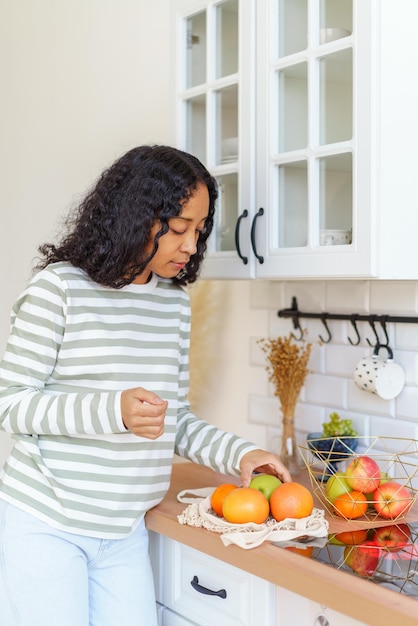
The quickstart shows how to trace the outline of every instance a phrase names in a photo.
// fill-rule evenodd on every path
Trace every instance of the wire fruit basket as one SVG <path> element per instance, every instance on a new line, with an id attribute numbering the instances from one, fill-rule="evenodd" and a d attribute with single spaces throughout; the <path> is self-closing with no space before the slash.
<path id="1" fill-rule="evenodd" d="M 321 504 L 332 515 L 350 520 L 354 518 L 360 521 L 373 521 L 384 519 L 391 521 L 402 519 L 415 503 L 418 496 L 418 440 L 380 436 L 376 437 L 321 437 L 319 432 L 309 435 L 306 444 L 299 444 L 299 451 L 309 474 L 312 491 Z M 335 495 L 332 491 L 332 476 L 337 476 L 340 483 L 346 485 L 346 480 L 351 478 L 345 473 L 352 459 L 366 456 L 376 462 L 380 470 L 381 480 L 379 486 L 379 500 L 375 499 L 376 491 L 367 494 L 367 510 L 360 516 L 347 516 L 341 510 L 337 513 L 334 505 Z M 390 491 L 389 487 L 383 490 L 383 483 L 394 483 L 407 489 L 408 493 L 406 497 L 403 489 L 393 490 L 391 496 L 387 495 L 386 506 L 382 507 L 383 491 Z M 352 488 L 348 486 L 347 490 L 353 493 Z"/>

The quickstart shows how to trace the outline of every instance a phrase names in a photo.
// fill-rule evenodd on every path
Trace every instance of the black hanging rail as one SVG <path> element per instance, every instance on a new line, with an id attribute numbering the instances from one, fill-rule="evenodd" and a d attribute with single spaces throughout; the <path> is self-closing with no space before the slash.
<path id="1" fill-rule="evenodd" d="M 303 318 L 320 319 L 329 335 L 324 339 L 320 334 L 320 338 L 323 343 L 329 343 L 332 338 L 327 322 L 329 320 L 343 320 L 350 321 L 356 334 L 356 339 L 354 342 L 349 336 L 348 340 L 353 345 L 359 345 L 361 338 L 357 326 L 357 322 L 368 322 L 374 333 L 376 340 L 376 345 L 384 346 L 388 346 L 389 342 L 386 325 L 388 323 L 413 323 L 418 324 L 418 317 L 410 316 L 400 316 L 384 314 L 331 313 L 325 312 L 305 312 L 299 310 L 296 297 L 292 297 L 292 303 L 290 308 L 279 310 L 277 314 L 280 317 L 292 319 L 294 329 L 299 331 L 300 336 L 295 338 L 299 340 L 303 339 L 303 332 L 299 320 Z M 380 324 L 385 336 L 385 343 L 380 342 L 375 326 L 376 322 Z M 367 340 L 368 344 L 372 345 L 368 338 Z"/>

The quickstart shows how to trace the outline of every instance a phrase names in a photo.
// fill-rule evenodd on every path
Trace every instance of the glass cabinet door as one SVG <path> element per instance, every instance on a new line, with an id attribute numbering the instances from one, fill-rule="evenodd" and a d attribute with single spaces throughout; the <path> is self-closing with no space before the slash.
<path id="1" fill-rule="evenodd" d="M 324 246 L 347 246 L 352 243 L 353 221 L 353 171 L 354 167 L 353 134 L 353 51 L 351 39 L 353 20 L 353 0 L 272 0 L 269 5 L 271 13 L 270 36 L 274 43 L 270 60 L 270 130 L 265 149 L 267 170 L 271 172 L 269 186 L 269 211 L 276 213 L 268 236 L 270 249 L 306 248 L 310 250 L 319 250 Z"/>
<path id="2" fill-rule="evenodd" d="M 242 264 L 236 250 L 236 242 L 244 186 L 242 182 L 240 170 L 242 149 L 240 139 L 240 130 L 242 123 L 240 72 L 240 14 L 242 3 L 238 0 L 209 0 L 191 4 L 190 14 L 186 11 L 181 21 L 180 62 L 184 64 L 185 70 L 177 72 L 181 82 L 177 86 L 180 110 L 179 115 L 178 144 L 197 156 L 208 168 L 218 181 L 219 187 L 215 227 L 208 243 L 209 255 L 230 255 Z"/>

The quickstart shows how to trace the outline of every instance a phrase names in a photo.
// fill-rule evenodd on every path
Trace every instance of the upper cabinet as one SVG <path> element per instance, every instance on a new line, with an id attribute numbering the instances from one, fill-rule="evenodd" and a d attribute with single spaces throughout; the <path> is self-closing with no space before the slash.
<path id="1" fill-rule="evenodd" d="M 418 141 L 418 85 L 414 78 L 418 46 L 413 28 L 418 18 L 417 0 L 247 0 L 174 0 L 176 79 L 176 122 L 178 146 L 199 156 L 220 183 L 215 227 L 210 240 L 203 276 L 214 278 L 408 278 L 418 278 L 418 247 L 415 241 L 418 231 L 418 177 L 415 171 L 415 152 Z"/>

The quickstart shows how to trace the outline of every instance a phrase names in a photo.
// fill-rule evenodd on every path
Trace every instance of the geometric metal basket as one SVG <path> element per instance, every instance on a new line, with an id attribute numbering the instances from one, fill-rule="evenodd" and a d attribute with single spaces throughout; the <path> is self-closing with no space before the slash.
<path id="1" fill-rule="evenodd" d="M 344 475 L 344 470 L 355 455 L 365 455 L 374 459 L 379 466 L 381 471 L 389 475 L 390 479 L 407 487 L 411 495 L 413 505 L 418 497 L 418 440 L 403 438 L 381 436 L 377 437 L 325 437 L 318 433 L 318 437 L 310 435 L 305 444 L 300 444 L 298 448 L 309 473 L 312 491 L 321 504 L 326 508 L 331 515 L 337 516 L 332 505 L 326 494 L 326 481 L 338 470 Z M 373 500 L 370 500 L 368 508 L 364 516 L 357 518 L 357 522 L 363 520 L 371 521 L 382 520 L 373 506 Z M 392 519 L 397 520 L 403 518 L 403 514 Z"/>

